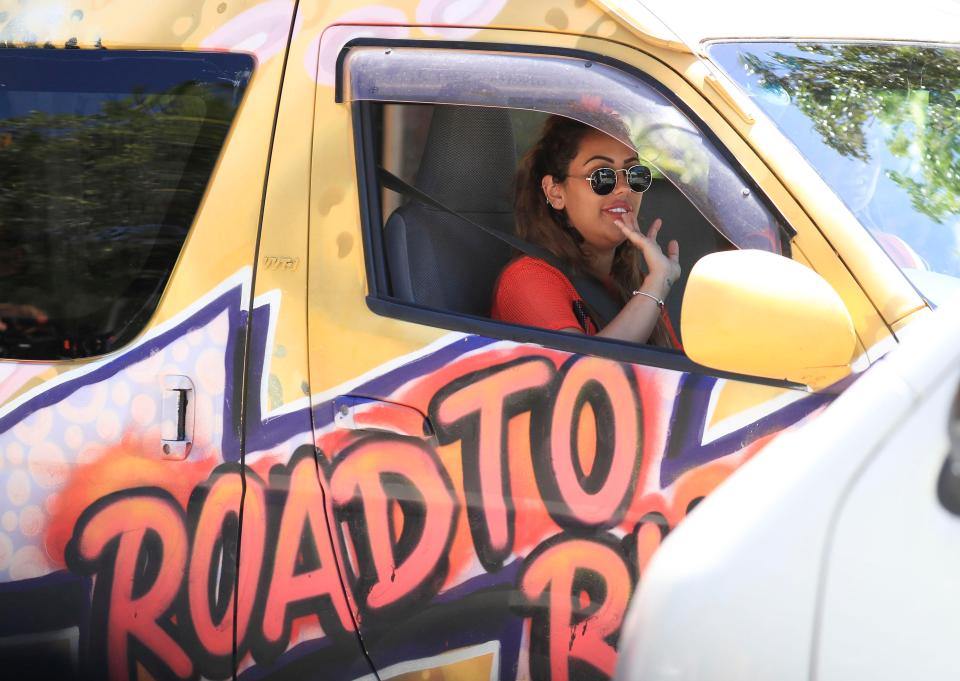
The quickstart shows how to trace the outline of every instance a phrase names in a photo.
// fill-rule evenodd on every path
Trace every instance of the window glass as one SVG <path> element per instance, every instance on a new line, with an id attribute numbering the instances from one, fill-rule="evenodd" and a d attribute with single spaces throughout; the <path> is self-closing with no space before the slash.
<path id="1" fill-rule="evenodd" d="M 527 54 L 407 48 L 353 48 L 346 57 L 348 97 L 353 100 L 447 104 L 523 109 L 571 117 L 604 131 L 639 149 L 641 158 L 674 184 L 720 233 L 735 245 L 783 253 L 782 228 L 755 194 L 748 188 L 708 137 L 662 93 L 620 70 L 588 60 Z"/>
<path id="2" fill-rule="evenodd" d="M 122 345 L 140 332 L 155 308 L 190 227 L 252 71 L 253 59 L 247 55 L 128 51 L 13 49 L 0 51 L 0 326 L 0 357 L 45 360 L 94 356 Z"/>
<path id="3" fill-rule="evenodd" d="M 514 200 L 515 180 L 519 162 L 539 138 L 548 115 L 530 110 L 493 107 L 416 104 L 384 104 L 374 102 L 363 104 L 371 135 L 359 137 L 371 140 L 370 157 L 382 182 L 377 191 L 380 221 L 369 225 L 367 248 L 374 254 L 371 275 L 371 295 L 484 319 L 492 315 L 492 295 L 501 272 L 522 248 L 504 241 L 514 238 L 517 227 Z M 651 187 L 643 193 L 639 219 L 645 227 L 658 218 L 664 223 L 657 240 L 663 245 L 675 239 L 680 245 L 681 276 L 665 300 L 670 320 L 679 320 L 686 279 L 697 260 L 707 254 L 733 247 L 663 175 L 654 177 Z M 424 200 L 422 192 L 439 206 Z M 440 324 L 449 329 L 449 318 Z"/>
<path id="4" fill-rule="evenodd" d="M 902 44 L 776 43 L 718 43 L 710 47 L 710 54 L 782 130 L 923 294 L 935 302 L 960 289 L 960 49 Z"/>

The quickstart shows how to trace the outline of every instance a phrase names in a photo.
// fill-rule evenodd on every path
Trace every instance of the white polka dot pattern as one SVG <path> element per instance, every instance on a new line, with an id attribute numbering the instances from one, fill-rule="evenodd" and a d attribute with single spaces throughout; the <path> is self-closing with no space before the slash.
<path id="1" fill-rule="evenodd" d="M 226 347 L 230 332 L 230 319 L 225 311 L 204 326 L 196 328 L 142 360 L 123 369 L 107 379 L 83 386 L 54 404 L 36 410 L 0 436 L 0 506 L 7 509 L 0 517 L 0 581 L 23 579 L 45 575 L 58 568 L 50 563 L 44 550 L 44 534 L 55 495 L 67 484 L 76 466 L 96 462 L 111 446 L 130 441 L 146 449 L 142 453 L 160 457 L 159 426 L 162 376 L 167 373 L 190 376 L 196 388 L 195 434 L 190 460 L 222 459 L 222 446 Z"/>

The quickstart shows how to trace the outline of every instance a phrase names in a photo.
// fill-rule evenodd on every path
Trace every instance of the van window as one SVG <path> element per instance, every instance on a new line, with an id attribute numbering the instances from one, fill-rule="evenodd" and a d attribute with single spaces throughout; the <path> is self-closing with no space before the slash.
<path id="1" fill-rule="evenodd" d="M 683 288 L 693 263 L 704 254 L 730 248 L 758 248 L 782 254 L 789 253 L 789 233 L 711 139 L 676 105 L 653 86 L 611 66 L 582 59 L 525 54 L 438 49 L 353 47 L 345 57 L 344 87 L 360 113 L 361 133 L 358 138 L 365 162 L 377 167 L 365 176 L 375 182 L 366 195 L 372 199 L 367 214 L 372 296 L 473 317 L 487 318 L 497 275 L 517 251 L 495 234 L 515 232 L 511 189 L 518 162 L 538 137 L 542 123 L 551 113 L 573 118 L 605 132 L 638 150 L 642 162 L 653 169 L 653 186 L 644 195 L 640 221 L 647 226 L 656 216 L 663 219 L 660 244 L 678 239 L 683 275 L 666 301 L 672 319 L 679 322 Z M 447 319 L 437 319 L 437 325 L 459 329 Z M 408 186 L 398 185 L 391 176 L 400 178 Z"/>
<path id="2" fill-rule="evenodd" d="M 155 309 L 195 215 L 250 76 L 254 60 L 247 55 L 97 50 L 56 50 L 27 48 L 0 50 L 0 357 L 45 360 L 88 357 L 110 351 L 131 340 L 142 330 Z"/>

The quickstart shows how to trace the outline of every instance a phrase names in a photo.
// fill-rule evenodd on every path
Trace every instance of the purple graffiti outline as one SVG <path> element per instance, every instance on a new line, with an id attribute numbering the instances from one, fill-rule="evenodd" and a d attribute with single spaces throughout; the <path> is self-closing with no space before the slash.
<path id="1" fill-rule="evenodd" d="M 763 437 L 780 431 L 796 423 L 817 409 L 830 403 L 837 395 L 824 392 L 809 395 L 745 426 L 721 437 L 707 444 L 703 444 L 703 437 L 706 429 L 710 396 L 719 378 L 700 374 L 685 374 L 681 377 L 669 424 L 668 439 L 660 470 L 660 486 L 665 489 L 687 471 L 735 452 Z"/>

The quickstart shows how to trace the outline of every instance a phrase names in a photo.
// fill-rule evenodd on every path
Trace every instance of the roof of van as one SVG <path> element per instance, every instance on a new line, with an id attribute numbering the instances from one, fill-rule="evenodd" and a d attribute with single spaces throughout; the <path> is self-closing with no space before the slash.
<path id="1" fill-rule="evenodd" d="M 767 0 L 695 0 L 688 2 L 673 0 L 601 0 L 601 4 L 628 21 L 641 31 L 660 39 L 677 41 L 696 49 L 704 42 L 715 39 L 767 39 L 788 38 L 901 40 L 923 42 L 960 43 L 960 0 L 807 0 L 787 2 L 771 2 Z"/>

